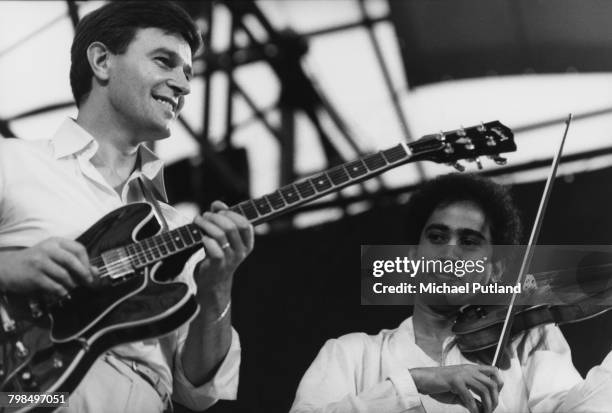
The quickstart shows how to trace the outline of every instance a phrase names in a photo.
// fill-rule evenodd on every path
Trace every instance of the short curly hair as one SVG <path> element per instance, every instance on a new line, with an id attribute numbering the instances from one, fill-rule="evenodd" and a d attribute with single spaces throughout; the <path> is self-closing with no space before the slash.
<path id="1" fill-rule="evenodd" d="M 91 91 L 93 74 L 87 56 L 87 49 L 94 42 L 98 41 L 106 45 L 113 54 L 120 54 L 124 53 L 135 36 L 137 29 L 152 28 L 158 28 L 168 33 L 177 34 L 183 37 L 188 44 L 193 55 L 201 47 L 202 41 L 197 26 L 186 11 L 173 1 L 112 1 L 81 18 L 76 28 L 71 50 L 70 82 L 75 103 L 79 106 Z"/>
<path id="2" fill-rule="evenodd" d="M 518 210 L 508 188 L 496 183 L 490 179 L 479 175 L 468 173 L 452 173 L 438 177 L 424 183 L 413 194 L 407 204 L 408 227 L 406 233 L 409 244 L 414 245 L 418 244 L 422 232 L 427 221 L 435 209 L 460 201 L 471 201 L 477 204 L 483 211 L 490 224 L 493 245 L 518 245 L 522 239 L 522 225 Z"/>

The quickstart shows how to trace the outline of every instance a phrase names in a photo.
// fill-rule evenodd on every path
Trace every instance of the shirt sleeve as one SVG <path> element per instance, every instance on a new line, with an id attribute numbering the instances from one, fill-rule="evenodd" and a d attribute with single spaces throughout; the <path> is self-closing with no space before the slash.
<path id="1" fill-rule="evenodd" d="M 200 411 L 204 410 L 213 405 L 218 399 L 235 400 L 237 396 L 239 373 L 241 358 L 241 348 L 238 334 L 232 327 L 232 335 L 229 349 L 220 366 L 211 380 L 197 387 L 192 385 L 185 375 L 182 363 L 182 355 L 188 332 L 188 325 L 184 325 L 177 332 L 177 349 L 174 354 L 173 385 L 173 399 L 190 409 Z M 195 292 L 195 283 L 193 279 L 193 274 L 197 265 L 205 256 L 203 249 L 200 249 L 188 260 L 182 273 L 186 275 L 184 280 L 189 284 L 191 290 Z"/>
<path id="2" fill-rule="evenodd" d="M 601 365 L 592 369 L 584 380 L 573 365 L 569 346 L 558 327 L 551 325 L 547 325 L 533 330 L 528 334 L 523 351 L 524 363 L 524 376 L 529 394 L 528 404 L 531 412 L 535 413 L 562 412 L 609 412 L 612 406 L 612 356 L 608 356 Z"/>
<path id="3" fill-rule="evenodd" d="M 424 412 L 417 389 L 408 369 L 400 369 L 380 382 L 369 385 L 364 383 L 363 373 L 365 369 L 378 370 L 379 356 L 369 357 L 364 349 L 366 345 L 360 335 L 350 335 L 337 339 L 328 340 L 306 372 L 299 385 L 291 413 L 375 413 L 382 412 L 391 413 Z"/>
<path id="4" fill-rule="evenodd" d="M 173 382 L 173 399 L 190 409 L 199 411 L 204 410 L 211 406 L 220 399 L 231 400 L 235 400 L 237 397 L 239 370 L 241 358 L 241 350 L 239 338 L 237 333 L 232 327 L 232 337 L 230 347 L 222 363 L 212 379 L 208 382 L 200 386 L 196 387 L 192 385 L 185 375 L 181 359 L 184 342 L 179 342 L 179 351 L 175 354 Z"/>
<path id="5" fill-rule="evenodd" d="M 569 411 L 579 413 L 603 413 L 612 411 L 612 350 L 600 365 L 592 368 L 588 373 L 585 380 L 581 383 L 573 387 L 568 393 L 558 411 Z"/>

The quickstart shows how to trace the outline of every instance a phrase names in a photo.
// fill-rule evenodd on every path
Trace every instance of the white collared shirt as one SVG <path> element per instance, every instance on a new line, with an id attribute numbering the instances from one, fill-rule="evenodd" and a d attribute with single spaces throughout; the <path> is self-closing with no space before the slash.
<path id="1" fill-rule="evenodd" d="M 382 413 L 428 412 L 433 413 L 464 413 L 468 410 L 459 404 L 442 403 L 427 395 L 419 394 L 408 369 L 422 367 L 433 367 L 474 363 L 465 358 L 454 343 L 453 337 L 449 337 L 443 344 L 443 359 L 441 364 L 433 360 L 416 344 L 411 316 L 396 329 L 383 331 L 373 337 L 364 333 L 354 333 L 327 341 L 305 374 L 299 386 L 291 413 Z M 495 413 L 608 412 L 612 411 L 612 353 L 583 379 L 573 366 L 569 347 L 560 330 L 551 324 L 529 330 L 513 340 L 511 365 L 509 369 L 500 371 L 504 384 Z"/>
<path id="2" fill-rule="evenodd" d="M 75 239 L 105 214 L 130 202 L 144 201 L 137 179 L 141 174 L 151 182 L 154 189 L 162 199 L 166 199 L 163 177 L 163 162 L 142 144 L 139 149 L 141 167 L 132 173 L 119 195 L 106 181 L 90 161 L 98 149 L 98 144 L 93 137 L 71 119 L 67 119 L 62 125 L 51 140 L 28 141 L 15 139 L 0 139 L 0 249 L 6 247 L 30 247 L 52 236 Z M 218 399 L 236 399 L 240 358 L 240 345 L 237 333 L 232 328 L 232 341 L 228 353 L 213 379 L 201 386 L 195 388 L 184 375 L 180 357 L 189 326 L 185 325 L 173 333 L 160 339 L 155 339 L 118 346 L 112 351 L 120 357 L 141 361 L 157 372 L 168 389 L 173 389 L 173 398 L 189 408 L 201 410 L 211 405 Z M 196 288 L 193 275 L 195 265 L 205 256 L 201 249 L 188 260 L 182 273 L 178 278 L 188 284 L 193 292 Z M 170 228 L 186 225 L 190 222 L 169 205 L 160 202 L 163 214 Z"/>

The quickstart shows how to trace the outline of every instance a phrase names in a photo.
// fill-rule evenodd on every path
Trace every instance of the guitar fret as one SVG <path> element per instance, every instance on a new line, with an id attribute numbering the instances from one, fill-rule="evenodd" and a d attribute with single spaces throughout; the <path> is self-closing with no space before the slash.
<path id="1" fill-rule="evenodd" d="M 345 168 L 342 165 L 337 167 L 333 168 L 327 172 L 327 174 L 334 185 L 338 185 L 348 181 L 350 180 L 350 178 Z"/>
<path id="2" fill-rule="evenodd" d="M 164 242 L 162 241 L 163 242 L 159 244 L 159 248 L 162 254 L 162 256 L 166 256 L 168 255 L 168 251 Z"/>
<path id="3" fill-rule="evenodd" d="M 382 151 L 382 152 L 389 163 L 393 163 L 398 161 L 404 159 L 408 154 L 401 144 L 398 144 L 398 145 L 392 148 Z"/>
<path id="4" fill-rule="evenodd" d="M 270 212 L 271 212 L 271 208 L 264 196 L 262 197 L 254 200 L 253 201 L 257 210 L 259 214 L 264 215 Z"/>
<path id="5" fill-rule="evenodd" d="M 142 243 L 144 247 L 143 252 L 147 263 L 154 261 L 152 253 L 148 243 L 149 243 L 149 239 L 147 238 L 143 240 Z"/>
<path id="6" fill-rule="evenodd" d="M 282 198 L 281 194 L 277 191 L 266 196 L 270 204 L 274 210 L 280 209 L 286 205 L 285 201 Z"/>
<path id="7" fill-rule="evenodd" d="M 363 160 L 365 164 L 370 171 L 374 171 L 386 166 L 387 163 L 384 158 L 382 154 L 383 153 L 378 152 L 378 153 L 365 157 Z"/>
<path id="8" fill-rule="evenodd" d="M 151 238 L 151 242 L 153 254 L 156 259 L 164 258 L 163 257 L 163 255 L 161 251 L 159 239 L 159 236 L 154 236 L 156 237 Z"/>
<path id="9" fill-rule="evenodd" d="M 134 244 L 130 244 L 126 246 L 126 250 L 129 258 L 129 261 L 136 265 L 138 265 L 138 260 L 137 258 Z"/>
<path id="10" fill-rule="evenodd" d="M 323 191 L 332 187 L 332 184 L 326 174 L 322 174 L 315 177 L 310 179 L 310 180 L 319 192 Z"/>
<path id="11" fill-rule="evenodd" d="M 137 263 L 138 266 L 142 266 L 142 265 L 146 264 L 146 260 L 143 254 L 143 249 L 141 243 L 135 243 L 134 246 L 135 256 Z"/>
<path id="12" fill-rule="evenodd" d="M 187 227 L 183 226 L 184 227 L 179 227 L 178 230 L 186 244 L 186 245 L 190 246 L 194 244 L 195 244 L 194 240 L 191 236 L 190 232 L 188 231 Z"/>
<path id="13" fill-rule="evenodd" d="M 177 248 L 172 241 L 172 238 L 168 232 L 162 234 L 162 238 L 163 238 L 168 249 L 171 253 L 172 253 L 176 252 Z"/>
<path id="14" fill-rule="evenodd" d="M 232 207 L 231 206 L 230 210 L 241 215 L 244 215 L 240 207 L 240 205 L 236 205 Z"/>
<path id="15" fill-rule="evenodd" d="M 153 256 L 154 260 L 161 258 L 161 253 L 157 245 L 155 238 L 154 237 L 148 239 L 148 243 L 150 247 L 151 253 Z"/>
<path id="16" fill-rule="evenodd" d="M 176 243 L 178 248 L 181 249 L 183 249 L 185 245 L 185 244 L 180 234 L 177 230 L 172 230 L 174 231 L 170 231 L 170 233 L 174 242 Z"/>
<path id="17" fill-rule="evenodd" d="M 295 186 L 297 189 L 299 194 L 304 198 L 306 198 L 315 194 L 316 192 L 314 188 L 311 183 L 312 182 L 306 181 L 301 181 L 303 182 L 296 183 Z"/>
<path id="18" fill-rule="evenodd" d="M 199 243 L 202 241 L 203 235 L 199 228 L 197 227 L 193 224 L 188 224 L 189 231 L 194 241 L 194 243 Z"/>
<path id="19" fill-rule="evenodd" d="M 348 164 L 347 165 L 346 167 L 347 171 L 352 178 L 356 178 L 364 175 L 368 172 L 366 167 L 361 160 L 357 160 Z"/>
<path id="20" fill-rule="evenodd" d="M 288 204 L 292 204 L 300 200 L 295 188 L 293 185 L 289 185 L 279 189 L 282 194 L 285 200 Z"/>
<path id="21" fill-rule="evenodd" d="M 240 204 L 240 205 L 244 213 L 244 216 L 248 219 L 254 219 L 258 217 L 259 215 L 252 201 L 246 201 Z"/>

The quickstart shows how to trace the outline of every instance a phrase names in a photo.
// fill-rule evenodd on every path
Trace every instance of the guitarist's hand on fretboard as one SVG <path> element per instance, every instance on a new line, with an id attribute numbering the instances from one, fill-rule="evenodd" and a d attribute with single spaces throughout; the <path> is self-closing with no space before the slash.
<path id="1" fill-rule="evenodd" d="M 254 233 L 252 225 L 245 217 L 229 210 L 227 205 L 219 201 L 214 201 L 211 207 L 211 212 L 206 212 L 201 216 L 195 218 L 194 223 L 201 228 L 205 235 L 202 242 L 206 253 L 206 259 L 200 264 L 196 280 L 199 294 L 209 295 L 212 290 L 217 293 L 226 294 L 229 300 L 234 273 L 238 266 L 248 255 L 252 251 L 254 244 Z"/>

